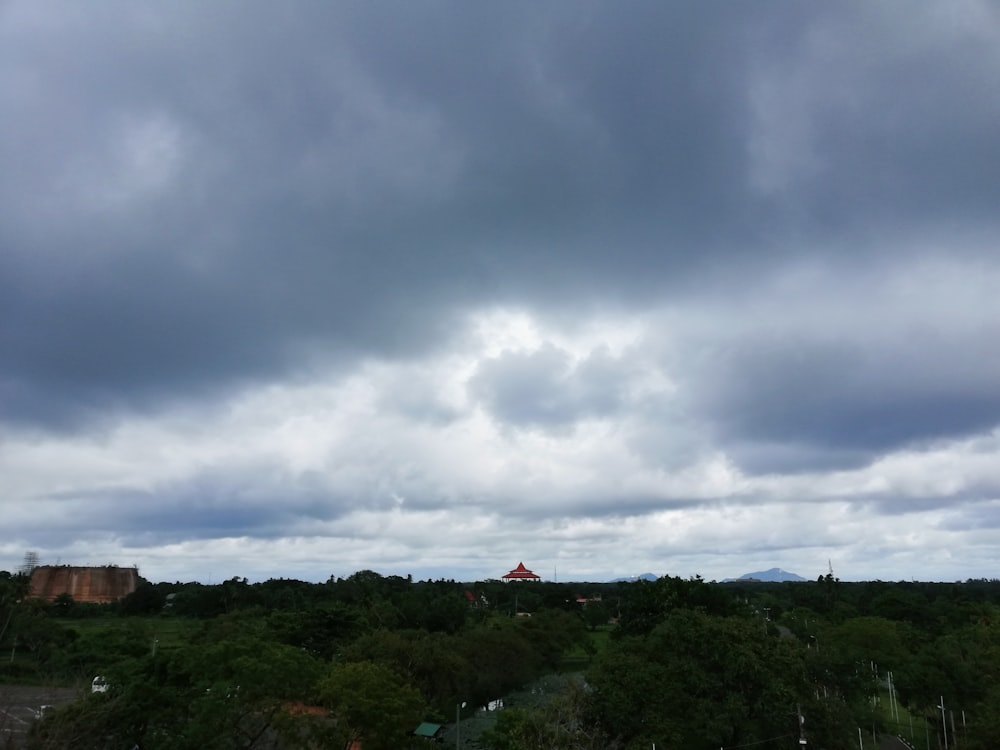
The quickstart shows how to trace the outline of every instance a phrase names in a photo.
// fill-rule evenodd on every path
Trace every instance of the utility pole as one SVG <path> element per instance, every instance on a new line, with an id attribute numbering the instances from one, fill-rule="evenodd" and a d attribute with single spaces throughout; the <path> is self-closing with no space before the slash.
<path id="1" fill-rule="evenodd" d="M 458 750 L 460 746 L 460 712 L 461 708 L 464 708 L 467 704 L 466 702 L 462 702 L 456 705 L 456 750 Z"/>
<path id="2" fill-rule="evenodd" d="M 940 697 L 941 701 L 939 708 L 941 709 L 942 725 L 942 732 L 944 739 L 944 750 L 948 750 L 947 723 L 943 695 Z"/>
<path id="3" fill-rule="evenodd" d="M 887 677 L 890 701 L 890 712 L 894 719 L 898 722 L 899 718 L 898 709 L 898 703 L 896 699 L 895 687 L 894 686 L 892 671 L 887 671 Z"/>

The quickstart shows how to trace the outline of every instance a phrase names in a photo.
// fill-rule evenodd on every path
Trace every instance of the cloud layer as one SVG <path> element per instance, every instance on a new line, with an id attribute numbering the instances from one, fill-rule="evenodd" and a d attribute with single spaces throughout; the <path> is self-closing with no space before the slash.
<path id="1" fill-rule="evenodd" d="M 13 569 L 28 548 L 49 562 L 137 564 L 152 580 L 292 576 L 318 580 L 364 568 L 418 576 L 497 577 L 521 560 L 547 577 L 596 580 L 647 571 L 718 578 L 776 565 L 812 578 L 832 563 L 843 578 L 948 580 L 992 576 L 1000 519 L 1000 255 L 1000 145 L 1000 16 L 990 3 L 728 6 L 714 3 L 476 7 L 454 2 L 358 5 L 230 3 L 147 8 L 112 1 L 97 8 L 13 1 L 0 6 L 0 351 L 0 483 L 5 519 L 0 568 Z"/>

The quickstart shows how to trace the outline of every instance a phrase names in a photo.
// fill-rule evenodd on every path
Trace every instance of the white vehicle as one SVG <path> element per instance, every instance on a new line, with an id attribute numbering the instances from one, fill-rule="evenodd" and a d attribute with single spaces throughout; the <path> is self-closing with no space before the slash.
<path id="1" fill-rule="evenodd" d="M 92 693 L 103 693 L 107 692 L 109 685 L 103 676 L 99 675 L 94 677 L 91 688 Z"/>

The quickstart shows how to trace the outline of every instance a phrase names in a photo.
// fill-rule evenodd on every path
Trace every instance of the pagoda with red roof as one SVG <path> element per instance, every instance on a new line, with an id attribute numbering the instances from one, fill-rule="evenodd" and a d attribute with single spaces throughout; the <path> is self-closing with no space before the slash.
<path id="1" fill-rule="evenodd" d="M 502 579 L 504 582 L 517 581 L 541 581 L 540 577 L 524 566 L 523 562 L 519 562 L 518 566 L 503 576 Z"/>

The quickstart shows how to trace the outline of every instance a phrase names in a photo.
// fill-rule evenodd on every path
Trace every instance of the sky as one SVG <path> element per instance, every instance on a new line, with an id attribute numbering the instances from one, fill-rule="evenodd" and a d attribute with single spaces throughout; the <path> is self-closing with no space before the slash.
<path id="1" fill-rule="evenodd" d="M 775 566 L 814 579 L 832 569 L 843 580 L 959 580 L 997 576 L 1000 527 L 1000 9 L 994 2 L 522 2 L 101 2 L 3 0 L 0 15 L 0 570 L 16 570 L 29 549 L 45 564 L 134 565 L 151 581 L 342 577 L 363 569 L 422 578 L 496 579 L 522 561 L 548 581 L 600 581 L 645 573 L 717 580 Z"/>

